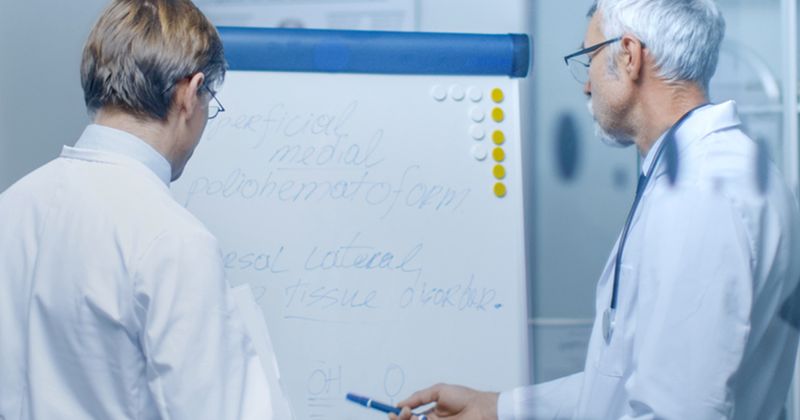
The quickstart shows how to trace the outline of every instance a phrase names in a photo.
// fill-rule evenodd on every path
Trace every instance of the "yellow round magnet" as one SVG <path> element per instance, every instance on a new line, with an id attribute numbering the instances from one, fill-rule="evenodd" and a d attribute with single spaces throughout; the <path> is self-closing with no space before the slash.
<path id="1" fill-rule="evenodd" d="M 498 164 L 494 166 L 493 170 L 493 174 L 495 178 L 499 180 L 504 179 L 506 175 L 506 171 L 503 165 Z"/>
<path id="2" fill-rule="evenodd" d="M 505 185 L 503 183 L 499 182 L 494 185 L 494 192 L 497 197 L 501 198 L 505 197 L 507 193 L 507 189 Z"/>
<path id="3" fill-rule="evenodd" d="M 493 149 L 492 154 L 493 158 L 496 162 L 500 162 L 504 161 L 505 157 L 505 153 L 503 149 L 501 147 L 497 147 Z"/>
<path id="4" fill-rule="evenodd" d="M 493 142 L 497 145 L 502 145 L 505 141 L 505 136 L 502 130 L 495 130 L 492 135 Z"/>
<path id="5" fill-rule="evenodd" d="M 498 107 L 499 108 L 494 108 L 492 111 L 492 119 L 496 122 L 502 122 L 504 119 L 504 113 L 502 109 Z"/>
<path id="6" fill-rule="evenodd" d="M 491 97 L 494 102 L 497 103 L 501 103 L 504 99 L 504 93 L 502 89 L 498 88 L 494 88 L 491 93 Z"/>

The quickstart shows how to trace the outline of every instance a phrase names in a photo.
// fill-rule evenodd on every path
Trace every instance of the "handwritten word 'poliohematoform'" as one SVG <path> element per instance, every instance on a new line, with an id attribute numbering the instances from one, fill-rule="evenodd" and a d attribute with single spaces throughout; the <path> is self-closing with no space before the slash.
<path id="1" fill-rule="evenodd" d="M 294 171 L 284 172 L 269 170 L 264 177 L 250 177 L 240 169 L 235 169 L 223 178 L 219 179 L 203 176 L 195 178 L 190 185 L 184 204 L 188 209 L 194 200 L 200 197 L 209 197 L 219 199 L 255 200 L 288 203 L 316 203 L 328 201 L 349 201 L 355 204 L 376 208 L 383 213 L 380 217 L 385 217 L 399 206 L 419 210 L 427 210 L 436 212 L 457 210 L 470 194 L 472 189 L 425 182 L 419 165 L 412 165 L 403 169 L 402 174 L 395 178 L 378 179 L 369 171 L 364 171 L 359 175 L 338 175 L 332 177 L 330 173 L 315 179 L 313 175 L 303 177 Z"/>

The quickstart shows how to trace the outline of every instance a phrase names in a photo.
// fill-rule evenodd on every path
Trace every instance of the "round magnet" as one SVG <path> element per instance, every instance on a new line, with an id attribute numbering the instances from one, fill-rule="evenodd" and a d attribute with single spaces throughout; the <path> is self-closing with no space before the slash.
<path id="1" fill-rule="evenodd" d="M 505 159 L 505 154 L 504 150 L 500 147 L 495 147 L 492 152 L 493 159 L 497 162 L 503 162 Z"/>
<path id="2" fill-rule="evenodd" d="M 470 129 L 470 134 L 473 139 L 477 140 L 481 140 L 485 138 L 485 130 L 479 125 L 473 125 Z"/>
<path id="3" fill-rule="evenodd" d="M 499 130 L 495 130 L 492 135 L 492 139 L 495 144 L 498 145 L 502 145 L 505 141 L 505 136 L 503 131 Z"/>
<path id="4" fill-rule="evenodd" d="M 481 122 L 483 121 L 485 117 L 485 113 L 481 107 L 475 106 L 470 111 L 470 117 L 473 121 L 477 122 Z"/>
<path id="5" fill-rule="evenodd" d="M 506 171 L 503 165 L 499 164 L 498 164 L 494 166 L 493 170 L 493 174 L 495 178 L 499 180 L 504 179 L 506 175 Z"/>
<path id="6" fill-rule="evenodd" d="M 440 85 L 436 85 L 431 88 L 430 93 L 434 100 L 439 101 L 439 102 L 444 101 L 447 97 L 447 93 L 444 87 Z"/>
<path id="7" fill-rule="evenodd" d="M 507 189 L 505 185 L 501 182 L 499 182 L 494 185 L 494 191 L 495 195 L 499 198 L 501 198 L 505 197 L 507 193 Z"/>
<path id="8" fill-rule="evenodd" d="M 479 161 L 483 161 L 487 158 L 488 154 L 487 148 L 482 144 L 477 144 L 472 147 L 472 154 L 475 159 Z"/>
<path id="9" fill-rule="evenodd" d="M 483 92 L 478 88 L 474 86 L 470 86 L 467 91 L 467 95 L 472 102 L 480 102 L 483 98 Z"/>
<path id="10" fill-rule="evenodd" d="M 502 89 L 498 88 L 494 88 L 491 92 L 491 96 L 492 100 L 496 103 L 500 103 L 503 102 L 504 98 L 504 93 Z"/>
<path id="11" fill-rule="evenodd" d="M 492 111 L 492 119 L 496 122 L 502 122 L 504 119 L 504 113 L 502 109 L 500 108 L 494 108 Z"/>
<path id="12" fill-rule="evenodd" d="M 451 98 L 456 101 L 460 101 L 464 99 L 465 95 L 465 93 L 464 89 L 461 85 L 455 84 L 450 87 L 449 92 Z"/>

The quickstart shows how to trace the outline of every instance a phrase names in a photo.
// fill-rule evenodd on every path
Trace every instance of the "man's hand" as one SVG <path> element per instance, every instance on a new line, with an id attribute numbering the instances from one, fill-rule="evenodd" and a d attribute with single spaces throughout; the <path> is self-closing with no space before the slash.
<path id="1" fill-rule="evenodd" d="M 411 420 L 413 417 L 411 409 L 430 403 L 435 401 L 436 405 L 426 416 L 430 420 L 496 420 L 498 394 L 493 392 L 484 392 L 457 385 L 438 384 L 429 388 L 418 391 L 405 400 L 398 403 L 398 407 L 404 407 L 400 415 L 389 414 L 390 420 Z"/>

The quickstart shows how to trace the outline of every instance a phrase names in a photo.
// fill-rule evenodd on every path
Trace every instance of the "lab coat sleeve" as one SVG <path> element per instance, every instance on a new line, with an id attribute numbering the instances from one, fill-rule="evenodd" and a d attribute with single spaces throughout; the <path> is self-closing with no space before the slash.
<path id="1" fill-rule="evenodd" d="M 633 371 L 625 384 L 629 399 L 625 419 L 723 419 L 732 417 L 735 403 L 731 389 L 738 368 L 741 362 L 750 328 L 749 320 L 753 297 L 752 242 L 745 228 L 745 222 L 733 201 L 716 192 L 687 189 L 675 189 L 654 200 L 652 214 L 644 223 L 643 257 L 640 269 L 633 274 L 638 285 L 635 321 L 636 338 L 633 343 L 632 360 Z"/>
<path id="2" fill-rule="evenodd" d="M 162 419 L 271 419 L 268 385 L 258 357 L 234 304 L 233 297 L 225 280 L 220 253 L 215 239 L 204 230 L 188 234 L 168 232 L 159 236 L 138 263 L 135 277 L 134 306 L 140 333 L 139 341 L 145 355 L 149 390 Z"/>
<path id="3" fill-rule="evenodd" d="M 501 393 L 498 400 L 498 420 L 571 419 L 576 409 L 583 378 L 583 372 L 535 385 L 520 387 Z"/>

